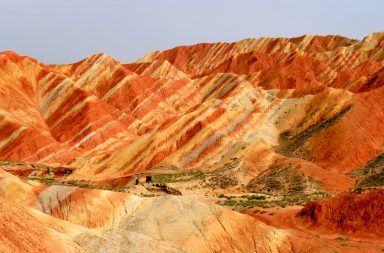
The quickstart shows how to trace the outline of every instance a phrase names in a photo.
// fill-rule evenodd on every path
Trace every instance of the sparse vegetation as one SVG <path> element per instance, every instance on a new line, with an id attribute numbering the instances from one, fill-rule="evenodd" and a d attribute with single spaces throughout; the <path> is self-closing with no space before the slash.
<path id="1" fill-rule="evenodd" d="M 336 114 L 330 118 L 317 124 L 312 126 L 306 130 L 300 133 L 300 130 L 296 129 L 286 131 L 280 134 L 279 139 L 280 146 L 276 150 L 276 152 L 282 155 L 289 157 L 295 157 L 303 159 L 307 159 L 309 151 L 307 145 L 307 140 L 315 135 L 319 134 L 320 132 L 334 124 L 341 118 L 351 109 L 353 105 L 349 105 Z M 298 127 L 303 126 L 306 119 L 298 125 Z"/>
<path id="2" fill-rule="evenodd" d="M 152 181 L 155 183 L 172 183 L 183 182 L 198 181 L 202 187 L 214 189 L 225 189 L 234 186 L 238 185 L 238 181 L 236 177 L 236 173 L 233 169 L 237 167 L 240 162 L 238 158 L 233 158 L 222 166 L 212 171 L 208 171 L 204 172 L 198 169 L 189 170 L 175 173 L 163 174 L 152 174 Z"/>
<path id="3" fill-rule="evenodd" d="M 53 178 L 43 178 L 41 179 L 37 178 L 33 180 L 37 180 L 44 184 L 54 184 L 55 182 Z"/>
<path id="4" fill-rule="evenodd" d="M 269 194 L 279 196 L 288 196 L 303 195 L 307 192 L 311 191 L 313 188 L 317 188 L 317 182 L 310 178 L 305 177 L 303 174 L 298 172 L 295 165 L 291 164 L 285 165 L 274 164 L 268 169 L 266 173 L 250 181 L 247 187 L 250 192 L 260 192 L 265 194 Z"/>
<path id="5" fill-rule="evenodd" d="M 256 207 L 254 206 L 266 208 L 270 207 L 275 206 L 275 202 L 274 201 L 258 200 L 241 200 L 243 199 L 238 200 L 230 199 L 226 199 L 228 200 L 216 202 L 218 203 L 217 204 L 225 206 L 230 206 L 249 207 Z"/>
<path id="6" fill-rule="evenodd" d="M 256 195 L 256 194 L 249 195 L 235 196 L 230 196 L 222 194 L 217 196 L 222 199 L 227 199 L 225 200 L 221 200 L 216 203 L 224 206 L 251 207 L 260 207 L 267 208 L 279 206 L 279 207 L 284 208 L 287 206 L 298 205 L 304 205 L 311 201 L 318 200 L 324 198 L 328 193 L 318 191 L 320 192 L 314 192 L 309 195 L 300 195 L 284 196 L 281 198 L 277 197 L 271 198 L 270 196 L 261 194 Z"/>
<path id="7" fill-rule="evenodd" d="M 357 183 L 355 187 L 356 189 L 359 188 L 383 187 L 384 185 L 384 153 L 382 153 L 367 163 L 367 164 L 360 168 L 356 169 L 350 173 L 348 174 L 351 176 L 357 179 L 358 179 Z"/>
<path id="8" fill-rule="evenodd" d="M 240 162 L 238 158 L 232 158 L 231 161 L 230 161 L 226 163 L 222 166 L 218 168 L 213 171 L 206 172 L 204 175 L 204 179 L 202 181 L 203 186 L 208 188 L 215 189 L 224 189 L 229 188 L 229 187 L 238 185 L 238 181 L 236 176 L 236 172 L 233 169 L 237 167 L 239 163 Z"/>
<path id="9" fill-rule="evenodd" d="M 121 192 L 126 191 L 124 190 L 128 188 L 126 187 L 107 187 L 99 185 L 91 184 L 86 183 L 82 181 L 75 181 L 71 180 L 65 181 L 57 181 L 53 179 L 55 178 L 40 178 L 34 177 L 36 178 L 29 178 L 32 180 L 37 181 L 43 184 L 52 185 L 58 185 L 71 186 L 80 188 L 91 189 L 96 189 L 114 191 Z"/>
<path id="10" fill-rule="evenodd" d="M 248 207 L 252 207 L 256 206 L 263 207 L 269 207 L 272 203 L 274 206 L 274 201 L 270 201 L 266 200 L 268 196 L 262 195 L 252 195 L 232 196 L 228 196 L 220 193 L 219 197 L 221 198 L 225 198 L 227 200 L 219 201 L 218 200 L 217 204 L 225 206 L 231 206 Z"/>
<path id="11" fill-rule="evenodd" d="M 198 180 L 203 178 L 204 177 L 204 173 L 199 170 L 188 170 L 190 171 L 185 171 L 176 173 L 168 174 L 153 174 L 152 176 L 152 180 L 153 182 L 162 183 L 170 183 L 181 182 Z"/>
<path id="12" fill-rule="evenodd" d="M 249 200 L 265 200 L 266 198 L 266 196 L 264 195 L 243 195 L 242 198 L 245 198 Z"/>

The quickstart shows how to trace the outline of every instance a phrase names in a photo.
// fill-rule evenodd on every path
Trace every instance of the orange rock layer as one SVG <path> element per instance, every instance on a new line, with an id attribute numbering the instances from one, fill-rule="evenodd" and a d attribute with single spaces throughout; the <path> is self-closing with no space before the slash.
<path id="1" fill-rule="evenodd" d="M 344 179 L 344 174 L 363 165 L 383 151 L 384 135 L 381 130 L 384 125 L 384 108 L 380 100 L 384 94 L 383 81 L 384 33 L 374 33 L 359 41 L 337 36 L 306 36 L 295 38 L 271 38 L 247 39 L 239 42 L 204 44 L 177 47 L 169 50 L 153 52 L 131 64 L 123 64 L 104 54 L 94 55 L 74 64 L 46 65 L 36 60 L 9 51 L 0 53 L 0 159 L 29 161 L 65 165 L 77 168 L 71 178 L 98 181 L 111 180 L 136 174 L 158 166 L 175 166 L 181 169 L 214 165 L 240 142 L 247 146 L 241 155 L 248 174 L 255 176 L 282 158 L 293 158 L 292 162 L 300 164 L 302 173 L 317 177 L 311 172 L 315 167 L 325 173 L 317 173 L 318 179 L 327 182 L 326 175 L 328 171 L 348 188 L 352 184 Z M 256 158 L 260 144 L 270 156 L 267 160 Z"/>
<path id="2" fill-rule="evenodd" d="M 384 207 L 384 190 L 377 190 L 364 194 L 355 194 L 345 195 L 309 203 L 297 214 L 297 217 L 309 223 L 312 227 L 325 229 L 329 231 L 337 231 L 345 233 L 375 234 L 380 237 L 384 237 L 384 217 L 383 213 Z"/>
<path id="3" fill-rule="evenodd" d="M 122 63 L 105 54 L 96 54 L 74 64 L 47 65 L 32 58 L 8 51 L 0 53 L 0 160 L 35 162 L 19 168 L 3 168 L 15 175 L 0 170 L 0 251 L 47 252 L 59 249 L 65 252 L 123 251 L 142 252 L 252 252 L 360 252 L 358 248 L 350 248 L 297 229 L 295 221 L 291 227 L 280 227 L 271 222 L 271 226 L 247 215 L 197 201 L 191 196 L 169 196 L 145 198 L 126 193 L 92 189 L 83 189 L 66 185 L 45 185 L 27 179 L 47 175 L 77 184 L 81 182 L 96 184 L 114 183 L 123 184 L 133 180 L 134 175 L 158 168 L 180 171 L 193 168 L 203 172 L 211 171 L 229 172 L 235 182 L 232 191 L 245 191 L 268 182 L 268 174 L 282 172 L 283 180 L 290 177 L 302 182 L 306 191 L 313 192 L 339 193 L 350 190 L 356 183 L 349 173 L 384 153 L 384 65 L 384 33 L 374 33 L 360 41 L 338 36 L 304 36 L 296 38 L 270 38 L 248 39 L 231 43 L 206 43 L 153 52 L 133 63 Z M 382 236 L 382 190 L 363 195 L 348 195 L 308 204 L 298 215 L 311 226 L 348 233 L 367 232 Z M 379 250 L 375 245 L 368 245 L 366 249 Z"/>

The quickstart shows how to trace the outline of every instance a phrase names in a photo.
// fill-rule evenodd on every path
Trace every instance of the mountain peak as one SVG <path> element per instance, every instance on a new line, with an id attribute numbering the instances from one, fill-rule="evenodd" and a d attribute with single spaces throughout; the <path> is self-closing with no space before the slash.
<path id="1" fill-rule="evenodd" d="M 2 237 L 17 244 L 29 240 L 39 253 L 62 247 L 76 252 L 101 250 L 115 252 L 122 250 L 148 252 L 256 252 L 331 252 L 335 251 L 378 252 L 382 250 L 383 236 L 382 216 L 384 193 L 383 169 L 384 159 L 384 58 L 383 33 L 374 33 L 359 41 L 339 36 L 306 35 L 294 38 L 267 38 L 245 39 L 238 42 L 203 43 L 153 52 L 131 64 L 124 64 L 103 53 L 94 54 L 76 63 L 55 65 L 34 64 L 26 57 L 10 51 L 0 52 L 0 62 L 6 62 L 6 67 L 0 67 L 0 207 L 0 214 L 16 218 L 18 222 L 7 222 L 12 229 L 12 237 L 0 228 L 0 252 L 30 252 L 29 243 L 3 249 Z M 50 245 L 39 244 L 34 232 L 49 231 L 56 235 L 62 233 L 59 246 L 49 241 Z M 25 225 L 37 228 L 29 234 L 17 232 Z M 16 203 L 6 210 L 6 205 L 1 205 L 1 197 Z M 32 209 L 35 218 L 28 223 L 18 217 L 28 218 Z"/>

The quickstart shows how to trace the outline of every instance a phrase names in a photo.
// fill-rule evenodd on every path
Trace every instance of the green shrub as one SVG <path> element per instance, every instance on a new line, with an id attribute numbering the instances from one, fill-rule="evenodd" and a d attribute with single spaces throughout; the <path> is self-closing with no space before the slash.
<path id="1" fill-rule="evenodd" d="M 229 199 L 230 200 L 226 200 L 223 204 L 223 205 L 230 206 L 236 206 L 237 204 L 237 202 L 233 200 Z"/>
<path id="2" fill-rule="evenodd" d="M 266 198 L 266 196 L 264 195 L 252 195 L 245 197 L 249 200 L 265 200 Z"/>

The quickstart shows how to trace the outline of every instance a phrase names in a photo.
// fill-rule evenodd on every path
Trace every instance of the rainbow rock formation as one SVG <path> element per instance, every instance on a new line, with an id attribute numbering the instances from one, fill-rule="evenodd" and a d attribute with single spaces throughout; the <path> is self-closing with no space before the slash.
<path id="1" fill-rule="evenodd" d="M 352 192 L 362 192 L 384 187 L 384 33 L 373 33 L 360 41 L 339 36 L 305 36 L 294 38 L 270 38 L 248 39 L 231 43 L 205 43 L 153 52 L 128 65 L 105 54 L 96 54 L 76 63 L 48 65 L 32 58 L 9 51 L 0 52 L 0 219 L 0 251 L 10 252 L 304 252 L 358 252 L 363 249 L 372 252 L 380 252 L 384 234 L 382 225 L 370 231 L 376 244 L 361 244 L 359 248 L 342 245 L 331 236 L 324 238 L 311 235 L 308 226 L 314 229 L 312 209 L 323 224 L 332 224 L 334 217 L 323 215 L 319 206 L 341 208 L 333 203 L 337 198 L 311 203 L 289 219 L 296 220 L 278 226 L 268 218 L 214 204 L 219 194 L 246 195 L 257 193 L 277 201 L 289 201 L 294 205 L 302 204 L 302 199 L 312 200 Z M 358 227 L 354 226 L 354 231 L 347 231 L 335 226 L 319 226 L 329 234 L 346 233 L 362 236 Z M 353 202 L 358 193 L 340 199 Z M 364 227 L 376 220 L 366 216 Z"/>

